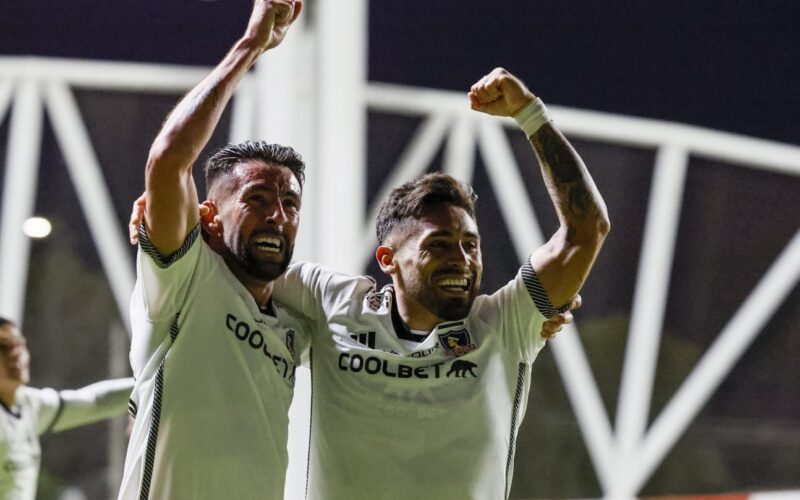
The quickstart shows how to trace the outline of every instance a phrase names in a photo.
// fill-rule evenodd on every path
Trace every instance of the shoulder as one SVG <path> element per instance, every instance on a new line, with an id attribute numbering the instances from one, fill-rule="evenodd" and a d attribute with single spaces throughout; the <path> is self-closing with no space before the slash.
<path id="1" fill-rule="evenodd" d="M 194 248 L 204 246 L 204 242 L 201 236 L 201 227 L 198 222 L 187 235 L 182 245 L 175 251 L 168 255 L 162 255 L 151 242 L 146 228 L 143 222 L 139 231 L 139 246 L 143 254 L 149 256 L 157 267 L 164 269 L 171 267 L 174 263 L 179 261 Z M 195 243 L 201 243 L 196 245 Z"/>
<path id="2" fill-rule="evenodd" d="M 58 391 L 51 388 L 36 388 L 28 386 L 22 386 L 18 388 L 16 395 L 17 401 L 32 402 L 40 401 L 59 397 L 58 396 Z"/>
<path id="3" fill-rule="evenodd" d="M 17 390 L 16 397 L 17 405 L 21 408 L 26 409 L 37 410 L 43 407 L 51 407 L 55 408 L 59 406 L 60 402 L 60 397 L 59 392 L 51 388 L 35 388 L 27 386 L 22 386 Z"/>
<path id="4" fill-rule="evenodd" d="M 298 261 L 290 264 L 285 273 L 275 281 L 277 286 L 301 286 L 328 289 L 340 291 L 345 290 L 363 290 L 367 291 L 375 288 L 375 280 L 368 276 L 355 276 L 333 270 L 321 264 Z"/>

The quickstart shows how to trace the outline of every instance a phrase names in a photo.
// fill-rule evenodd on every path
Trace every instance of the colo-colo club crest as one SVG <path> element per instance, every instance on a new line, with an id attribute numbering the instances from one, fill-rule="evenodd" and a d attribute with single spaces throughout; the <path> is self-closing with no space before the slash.
<path id="1" fill-rule="evenodd" d="M 439 340 L 444 350 L 446 356 L 453 356 L 458 357 L 466 354 L 476 349 L 477 347 L 471 340 L 469 333 L 465 328 L 458 330 L 454 330 L 443 333 L 439 333 Z"/>

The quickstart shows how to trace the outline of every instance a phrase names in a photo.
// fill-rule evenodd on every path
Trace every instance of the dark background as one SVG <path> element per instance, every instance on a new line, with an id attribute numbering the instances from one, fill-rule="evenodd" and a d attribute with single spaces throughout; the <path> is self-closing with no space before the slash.
<path id="1" fill-rule="evenodd" d="M 688 123 L 796 144 L 800 141 L 798 78 L 800 74 L 800 5 L 790 1 L 630 1 L 434 0 L 374 0 L 370 1 L 369 74 L 370 80 L 465 91 L 472 82 L 495 66 L 504 66 L 523 76 L 534 91 L 550 103 Z M 118 0 L 111 2 L 104 0 L 4 0 L 0 5 L 0 53 L 11 55 L 40 55 L 75 58 L 213 65 L 241 32 L 251 4 L 248 0 Z M 314 16 L 314 1 L 306 1 L 306 15 Z"/>

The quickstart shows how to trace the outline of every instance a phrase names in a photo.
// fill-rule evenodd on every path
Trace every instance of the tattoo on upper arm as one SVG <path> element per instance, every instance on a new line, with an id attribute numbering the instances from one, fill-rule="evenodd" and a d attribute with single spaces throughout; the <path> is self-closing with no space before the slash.
<path id="1" fill-rule="evenodd" d="M 550 125 L 543 125 L 530 139 L 534 149 L 546 174 L 545 179 L 552 194 L 556 196 L 557 202 L 566 215 L 571 215 L 577 217 L 585 217 L 597 211 L 596 200 L 586 181 L 585 168 L 577 154 L 562 135 Z"/>

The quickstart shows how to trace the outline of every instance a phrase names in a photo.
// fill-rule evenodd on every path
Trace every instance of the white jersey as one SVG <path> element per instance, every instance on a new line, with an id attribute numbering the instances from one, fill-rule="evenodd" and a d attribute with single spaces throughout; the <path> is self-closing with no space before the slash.
<path id="1" fill-rule="evenodd" d="M 34 500 L 41 460 L 41 452 L 39 438 L 55 421 L 61 403 L 57 392 L 52 389 L 35 389 L 20 387 L 17 391 L 15 408 L 8 408 L 3 404 L 0 413 L 0 475 L 0 498 L 12 500 Z"/>
<path id="2" fill-rule="evenodd" d="M 178 252 L 163 260 L 142 231 L 137 259 L 137 281 L 131 305 L 133 332 L 131 361 L 137 381 L 129 408 L 135 419 L 127 455 L 119 499 L 217 500 L 222 499 L 282 499 L 287 461 L 287 437 L 288 415 L 302 340 L 302 325 L 276 305 L 275 316 L 263 314 L 245 286 L 233 275 L 221 257 L 202 240 L 198 224 Z"/>
<path id="3" fill-rule="evenodd" d="M 526 409 L 532 363 L 546 342 L 540 335 L 542 324 L 554 311 L 529 262 L 525 264 L 516 278 L 491 296 L 479 295 L 466 318 L 439 324 L 433 331 L 417 339 L 397 314 L 392 286 L 377 292 L 373 281 L 365 277 L 354 278 L 332 273 L 312 264 L 294 264 L 276 284 L 274 297 L 313 317 L 310 363 L 312 374 L 312 412 L 307 498 L 314 500 L 400 499 L 405 500 L 506 499 L 510 487 L 517 433 Z"/>
<path id="4" fill-rule="evenodd" d="M 119 379 L 100 382 L 78 390 L 58 391 L 51 389 L 37 389 L 23 386 L 17 389 L 14 408 L 9 408 L 0 402 L 0 497 L 4 500 L 33 500 L 35 496 L 41 459 L 39 436 L 50 431 L 60 431 L 124 413 L 133 383 L 133 379 Z"/>

